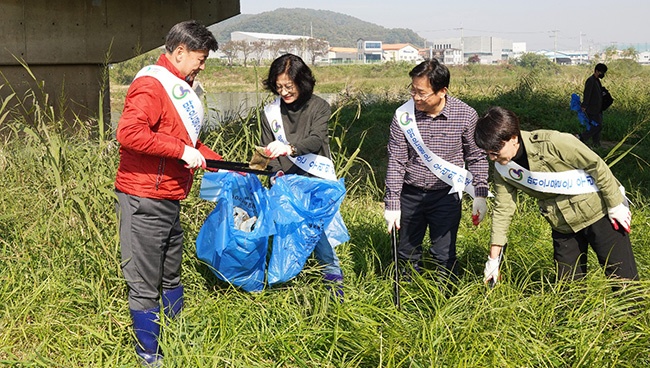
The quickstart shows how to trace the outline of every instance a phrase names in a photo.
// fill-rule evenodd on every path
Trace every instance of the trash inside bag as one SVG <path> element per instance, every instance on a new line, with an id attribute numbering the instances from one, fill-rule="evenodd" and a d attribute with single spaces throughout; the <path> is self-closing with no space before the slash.
<path id="1" fill-rule="evenodd" d="M 239 230 L 247 232 L 251 232 L 252 229 L 258 217 L 254 216 L 250 217 L 247 211 L 239 207 L 235 206 L 233 210 L 234 227 Z"/>
<path id="2" fill-rule="evenodd" d="M 264 288 L 265 268 L 269 236 L 275 232 L 272 220 L 268 215 L 269 207 L 266 191 L 256 175 L 243 175 L 227 171 L 205 173 L 201 183 L 200 198 L 217 202 L 216 206 L 204 222 L 197 237 L 196 244 L 197 257 L 208 264 L 217 277 L 247 291 L 260 291 Z"/>
<path id="3" fill-rule="evenodd" d="M 289 174 L 276 178 L 275 183 L 269 191 L 270 214 L 275 222 L 276 232 L 274 236 L 271 254 L 267 270 L 267 281 L 270 286 L 289 281 L 301 271 L 320 238 L 325 233 L 331 245 L 335 246 L 349 240 L 349 235 L 338 210 L 344 198 L 346 192 L 343 179 L 336 181 L 304 176 Z"/>

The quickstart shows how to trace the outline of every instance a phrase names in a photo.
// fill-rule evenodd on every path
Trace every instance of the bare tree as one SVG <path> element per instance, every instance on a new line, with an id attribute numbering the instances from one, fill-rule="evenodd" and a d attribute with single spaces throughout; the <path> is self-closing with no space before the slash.
<path id="1" fill-rule="evenodd" d="M 259 66 L 264 53 L 267 49 L 266 45 L 264 41 L 253 41 L 251 45 L 252 51 L 254 55 L 256 58 L 256 64 Z"/>
<path id="2" fill-rule="evenodd" d="M 313 38 L 309 38 L 306 42 L 306 48 L 311 58 L 311 64 L 315 66 L 315 61 L 318 56 L 322 57 L 328 54 L 329 50 L 329 43 L 324 40 Z"/>
<path id="3" fill-rule="evenodd" d="M 278 55 L 283 47 L 282 40 L 278 40 L 274 41 L 271 41 L 267 48 L 268 48 L 270 55 L 270 59 L 275 59 Z"/>
<path id="4" fill-rule="evenodd" d="M 238 47 L 235 41 L 229 41 L 225 43 L 220 45 L 219 50 L 220 51 L 225 55 L 228 61 L 228 66 L 232 66 L 233 61 L 236 57 L 238 49 Z"/>
<path id="5" fill-rule="evenodd" d="M 248 58 L 253 51 L 253 48 L 249 42 L 249 41 L 244 40 L 241 40 L 237 41 L 233 41 L 237 46 L 238 51 L 242 54 L 244 66 L 246 67 L 247 65 Z"/>

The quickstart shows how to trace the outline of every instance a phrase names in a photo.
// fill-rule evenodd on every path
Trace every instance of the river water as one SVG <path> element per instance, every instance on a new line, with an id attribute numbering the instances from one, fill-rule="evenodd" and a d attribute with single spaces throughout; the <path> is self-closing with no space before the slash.
<path id="1" fill-rule="evenodd" d="M 214 124 L 218 125 L 221 121 L 231 121 L 235 120 L 239 117 L 246 117 L 251 109 L 256 107 L 265 102 L 270 102 L 273 98 L 269 92 L 239 92 L 205 93 L 205 100 L 207 104 L 207 109 L 208 119 L 205 121 L 208 127 Z M 333 93 L 318 93 L 316 94 L 332 104 L 336 101 L 337 94 Z M 114 127 L 116 127 L 122 111 L 111 111 L 111 119 Z"/>

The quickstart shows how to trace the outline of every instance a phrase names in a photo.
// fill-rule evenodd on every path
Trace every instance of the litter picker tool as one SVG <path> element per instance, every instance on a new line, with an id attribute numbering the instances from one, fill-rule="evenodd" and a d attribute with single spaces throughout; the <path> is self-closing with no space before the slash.
<path id="1" fill-rule="evenodd" d="M 271 176 L 276 173 L 267 169 L 270 159 L 266 154 L 264 147 L 256 146 L 253 156 L 249 163 L 206 159 L 206 166 L 209 168 L 223 169 L 233 171 L 252 173 L 254 174 Z"/>
<path id="2" fill-rule="evenodd" d="M 397 229 L 393 228 L 391 232 L 391 238 L 393 258 L 394 269 L 393 290 L 393 302 L 397 309 L 400 310 L 400 294 L 399 277 L 398 254 L 398 240 Z"/>
<path id="3" fill-rule="evenodd" d="M 276 173 L 269 170 L 254 169 L 250 167 L 248 163 L 242 162 L 233 162 L 229 161 L 217 160 L 206 159 L 206 164 L 207 168 L 216 169 L 223 169 L 233 171 L 251 173 L 255 174 L 272 176 Z"/>

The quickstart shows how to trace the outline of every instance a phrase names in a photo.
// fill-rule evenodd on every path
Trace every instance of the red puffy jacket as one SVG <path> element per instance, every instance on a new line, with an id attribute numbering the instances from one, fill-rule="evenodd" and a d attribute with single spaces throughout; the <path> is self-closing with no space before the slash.
<path id="1" fill-rule="evenodd" d="M 144 76 L 135 79 L 129 88 L 125 101 L 124 109 L 118 124 L 117 139 L 120 144 L 120 160 L 115 183 L 115 188 L 127 194 L 148 198 L 178 200 L 186 198 L 191 188 L 193 180 L 193 171 L 184 167 L 185 163 L 180 160 L 186 145 L 192 146 L 191 140 L 180 117 L 167 93 L 156 78 L 149 76 Z M 196 147 L 206 159 L 221 159 L 221 156 L 197 140 Z M 185 78 L 162 54 L 156 64 L 164 67 L 181 79 Z"/>

